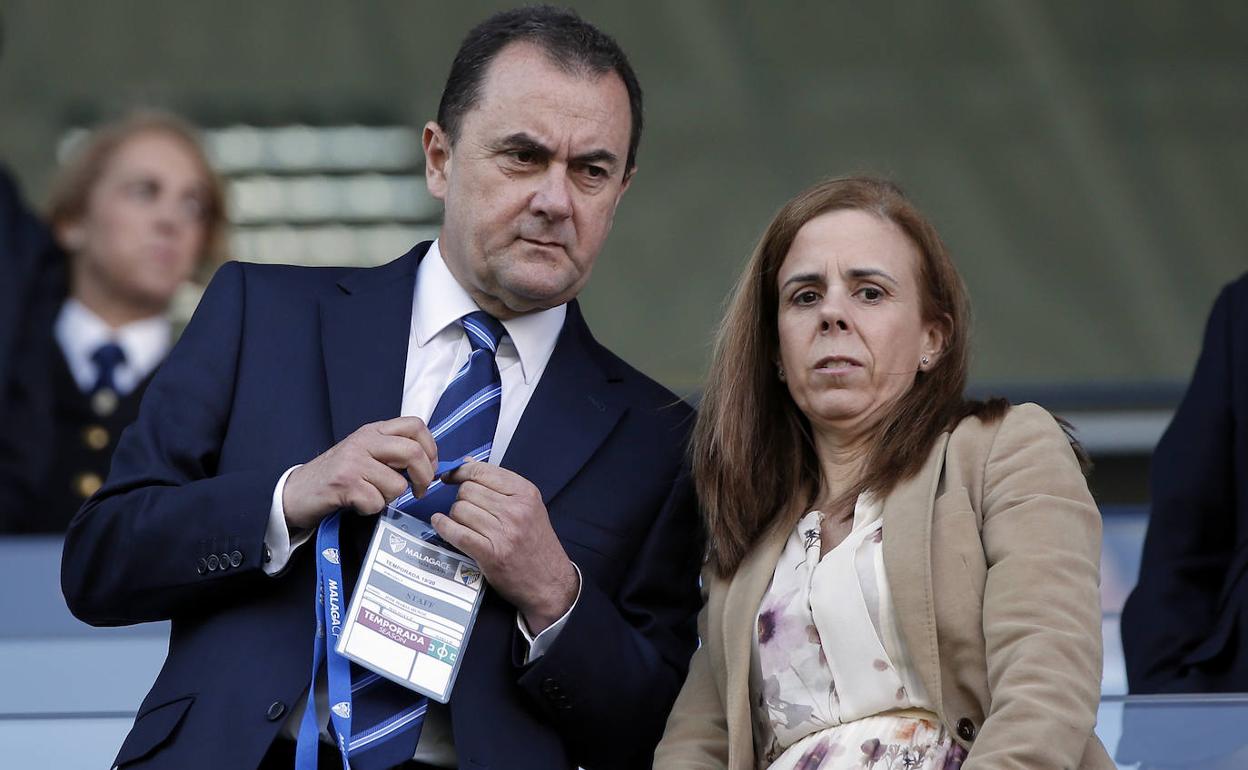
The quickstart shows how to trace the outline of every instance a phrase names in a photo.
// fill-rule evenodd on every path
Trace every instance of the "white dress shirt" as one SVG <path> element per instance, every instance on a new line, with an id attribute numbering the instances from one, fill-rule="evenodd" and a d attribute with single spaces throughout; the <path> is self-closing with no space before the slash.
<path id="1" fill-rule="evenodd" d="M 62 351 L 70 372 L 81 392 L 89 394 L 99 378 L 98 367 L 90 358 L 101 345 L 111 342 L 118 344 L 125 354 L 125 360 L 115 367 L 113 377 L 119 396 L 128 395 L 152 372 L 167 355 L 172 345 L 172 325 L 165 316 L 156 316 L 132 322 L 114 329 L 77 299 L 69 298 L 63 304 L 54 323 L 54 336 Z"/>
<path id="2" fill-rule="evenodd" d="M 417 268 L 400 416 L 416 416 L 428 422 L 442 392 L 472 351 L 458 318 L 480 310 L 447 268 L 436 240 Z M 550 359 L 566 316 L 565 304 L 547 310 L 528 314 L 502 322 L 507 333 L 498 346 L 496 360 L 502 383 L 500 412 L 489 463 L 498 464 L 503 457 L 528 402 Z M 282 498 L 285 482 L 296 466 L 286 470 L 275 487 L 265 541 L 271 560 L 263 566 L 266 573 L 275 576 L 284 569 L 294 551 L 315 533 L 302 531 L 292 539 L 285 522 Z M 456 764 L 447 708 L 431 701 L 414 759 L 434 765 L 452 767 Z M 517 626 L 530 645 L 528 661 L 543 655 L 565 624 L 570 611 L 534 638 L 517 612 Z M 317 682 L 318 709 L 323 738 L 327 739 L 328 707 L 324 681 Z M 282 730 L 288 738 L 296 739 L 306 702 L 293 709 Z"/>

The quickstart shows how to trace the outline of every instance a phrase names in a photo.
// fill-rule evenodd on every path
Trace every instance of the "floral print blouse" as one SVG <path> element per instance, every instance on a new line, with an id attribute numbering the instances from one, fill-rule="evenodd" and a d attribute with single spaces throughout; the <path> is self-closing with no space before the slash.
<path id="1" fill-rule="evenodd" d="M 774 770 L 838 770 L 850 768 L 955 770 L 966 754 L 941 725 L 905 648 L 883 565 L 882 503 L 862 494 L 855 505 L 852 532 L 840 543 L 820 558 L 820 511 L 805 514 L 787 541 L 758 612 L 752 667 L 755 744 L 759 767 Z"/>

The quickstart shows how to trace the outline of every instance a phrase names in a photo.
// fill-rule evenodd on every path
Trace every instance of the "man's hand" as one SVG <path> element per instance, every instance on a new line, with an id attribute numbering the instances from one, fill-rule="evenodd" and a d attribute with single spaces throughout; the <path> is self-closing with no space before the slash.
<path id="1" fill-rule="evenodd" d="M 384 509 L 387 502 L 401 495 L 409 483 L 398 470 L 406 470 L 416 496 L 421 496 L 434 477 L 437 463 L 437 445 L 424 422 L 417 417 L 401 417 L 365 425 L 308 463 L 291 472 L 284 487 L 282 501 L 287 524 L 291 531 L 316 527 L 321 519 L 339 508 L 348 507 L 365 514 L 375 514 Z"/>
<path id="2" fill-rule="evenodd" d="M 511 471 L 481 462 L 468 462 L 444 477 L 445 482 L 461 485 L 449 515 L 435 513 L 430 522 L 442 538 L 475 560 L 492 587 L 520 611 L 529 630 L 535 635 L 546 629 L 568 611 L 579 593 L 579 579 L 576 570 L 553 531 L 539 491 L 532 483 Z"/>

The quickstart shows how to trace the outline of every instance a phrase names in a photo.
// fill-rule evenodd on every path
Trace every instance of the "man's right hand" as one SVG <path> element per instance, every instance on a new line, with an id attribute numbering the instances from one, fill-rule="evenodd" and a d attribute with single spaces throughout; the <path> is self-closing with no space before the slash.
<path id="1" fill-rule="evenodd" d="M 399 471 L 406 470 L 414 492 L 419 497 L 433 480 L 437 464 L 437 445 L 424 421 L 415 417 L 401 417 L 365 425 L 311 461 L 295 469 L 287 478 L 282 497 L 286 523 L 291 532 L 316 527 L 323 518 L 339 508 L 348 507 L 365 514 L 375 514 L 384 509 L 386 504 L 404 492 L 409 483 Z"/>

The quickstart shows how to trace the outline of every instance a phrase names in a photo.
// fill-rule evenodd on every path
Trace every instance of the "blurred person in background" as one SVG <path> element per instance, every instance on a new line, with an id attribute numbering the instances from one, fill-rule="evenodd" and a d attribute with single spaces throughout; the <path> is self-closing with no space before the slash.
<path id="1" fill-rule="evenodd" d="M 789 202 L 772 221 L 740 280 L 719 334 L 694 436 L 694 473 L 710 541 L 700 646 L 655 756 L 655 768 L 790 769 L 884 767 L 951 769 L 1113 768 L 1094 731 L 1101 681 L 1101 621 L 1098 589 L 1101 521 L 1072 442 L 1057 421 L 1038 406 L 964 400 L 969 341 L 969 309 L 961 279 L 931 223 L 892 184 L 866 177 L 820 183 Z"/>
<path id="2" fill-rule="evenodd" d="M 1248 278 L 1247 274 L 1223 289 L 1214 305 L 1207 323 L 1203 346 L 1188 389 L 1151 459 L 1151 508 L 1138 582 L 1122 609 L 1121 632 L 1130 693 L 1248 692 Z"/>
<path id="3" fill-rule="evenodd" d="M 226 229 L 222 185 L 211 169 L 192 129 L 178 118 L 159 112 L 140 112 L 92 132 L 75 151 L 54 182 L 49 207 L 49 227 L 67 262 L 68 294 L 52 313 L 28 318 L 27 331 L 17 343 L 0 425 L 0 532 L 63 532 L 78 507 L 103 484 L 120 430 L 135 419 L 145 387 L 172 345 L 172 326 L 167 313 L 177 291 L 202 266 L 214 260 Z"/>

